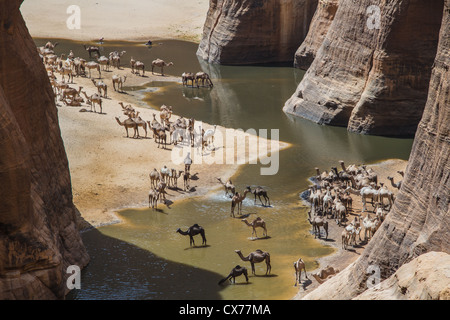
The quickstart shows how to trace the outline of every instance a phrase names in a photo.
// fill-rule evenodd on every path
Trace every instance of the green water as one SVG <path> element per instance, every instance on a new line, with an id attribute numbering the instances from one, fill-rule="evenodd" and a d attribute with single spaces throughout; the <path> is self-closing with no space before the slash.
<path id="1" fill-rule="evenodd" d="M 279 169 L 276 175 L 260 175 L 261 165 L 246 165 L 232 178 L 239 192 L 247 186 L 264 186 L 267 190 L 272 207 L 253 205 L 253 198 L 247 197 L 243 204 L 243 212 L 250 219 L 260 216 L 267 222 L 269 238 L 255 240 L 251 239 L 251 229 L 241 221 L 230 217 L 230 200 L 225 197 L 223 188 L 212 190 L 206 197 L 177 201 L 169 207 L 159 206 L 160 210 L 130 209 L 118 213 L 125 223 L 107 226 L 83 233 L 83 238 L 92 260 L 82 273 L 82 290 L 72 290 L 68 299 L 290 299 L 295 295 L 293 262 L 302 257 L 306 262 L 307 271 L 317 267 L 317 258 L 334 252 L 332 239 L 325 246 L 314 240 L 306 216 L 306 209 L 299 200 L 298 194 L 309 185 L 308 177 L 315 174 L 314 168 L 319 167 L 322 171 L 338 164 L 338 160 L 343 160 L 348 164 L 367 164 L 391 158 L 408 159 L 413 139 L 399 139 L 351 134 L 344 128 L 320 126 L 305 120 L 288 116 L 282 112 L 282 106 L 294 91 L 303 75 L 302 71 L 284 66 L 220 66 L 201 63 L 195 55 L 197 44 L 177 41 L 160 41 L 150 49 L 142 45 L 119 42 L 102 45 L 106 56 L 112 50 L 126 50 L 122 65 L 128 65 L 129 57 L 142 60 L 148 65 L 155 57 L 174 62 L 174 66 L 166 69 L 166 74 L 179 76 L 182 72 L 203 70 L 209 73 L 214 83 L 214 89 L 182 87 L 180 83 L 154 82 L 144 87 L 127 89 L 141 91 L 150 107 L 159 108 L 161 104 L 172 105 L 175 114 L 231 128 L 250 129 L 278 129 L 281 140 L 289 143 L 293 146 L 279 153 Z M 234 251 L 238 248 L 245 255 L 257 249 L 268 251 L 271 257 L 272 273 L 265 277 L 265 263 L 256 266 L 256 276 L 251 276 L 248 285 L 241 276 L 235 285 L 220 286 L 216 283 L 238 264 L 250 267 L 250 263 L 241 261 Z M 205 228 L 208 246 L 189 248 L 189 238 L 174 232 L 178 228 L 185 230 L 195 222 Z M 58 53 L 76 49 L 75 55 L 88 57 L 80 43 L 59 40 Z M 202 180 L 200 176 L 193 184 L 201 184 Z M 196 244 L 201 245 L 201 238 L 197 235 Z M 36 44 L 41 45 L 46 41 L 37 39 Z M 306 290 L 311 282 L 304 282 Z"/>

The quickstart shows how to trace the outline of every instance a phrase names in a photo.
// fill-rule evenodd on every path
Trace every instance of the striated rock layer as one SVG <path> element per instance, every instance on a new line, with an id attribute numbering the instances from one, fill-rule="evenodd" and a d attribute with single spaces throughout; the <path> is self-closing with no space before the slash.
<path id="1" fill-rule="evenodd" d="M 449 206 L 450 202 L 450 56 L 450 0 L 446 0 L 439 43 L 430 82 L 428 97 L 423 115 L 418 127 L 409 161 L 401 189 L 390 213 L 367 246 L 362 256 L 338 275 L 325 283 L 305 297 L 305 299 L 352 299 L 367 289 L 366 282 L 370 275 L 368 271 L 369 266 L 374 265 L 380 268 L 381 279 L 387 279 L 401 266 L 422 254 L 433 251 L 450 253 L 450 233 L 448 232 L 450 224 Z"/>
<path id="2" fill-rule="evenodd" d="M 234 65 L 245 64 L 252 64 L 276 62 L 293 62 L 294 54 L 308 32 L 309 24 L 315 11 L 318 0 L 210 0 L 210 5 L 204 27 L 203 34 L 197 53 L 200 58 L 208 62 Z"/>
<path id="3" fill-rule="evenodd" d="M 77 211 L 72 201 L 71 184 L 67 159 L 60 133 L 56 108 L 51 87 L 45 70 L 40 60 L 34 43 L 28 32 L 19 10 L 22 0 L 0 0 L 0 7 L 0 181 L 0 299 L 52 299 L 63 298 L 67 292 L 66 279 L 71 274 L 66 273 L 68 265 L 77 265 L 81 268 L 88 263 L 89 258 L 80 237 L 76 222 L 77 218 Z"/>
<path id="4" fill-rule="evenodd" d="M 319 49 L 323 42 L 336 13 L 339 4 L 339 0 L 319 0 L 316 11 L 312 19 L 307 36 L 298 49 L 295 54 L 294 62 L 294 66 L 301 69 L 306 70 L 310 67 Z"/>
<path id="5" fill-rule="evenodd" d="M 340 0 L 331 24 L 327 27 L 332 14 L 327 12 L 327 8 L 333 13 L 335 3 L 326 2 L 330 6 L 323 9 L 321 2 L 311 25 L 316 28 L 310 30 L 311 35 L 299 50 L 298 55 L 303 53 L 303 59 L 297 58 L 297 64 L 307 65 L 315 53 L 315 58 L 295 92 L 283 108 L 284 112 L 306 118 L 320 124 L 348 127 L 349 131 L 367 134 L 410 137 L 414 135 L 425 105 L 432 66 L 435 56 L 443 9 L 443 0 L 420 1 L 416 0 L 377 1 L 369 0 Z M 322 34 L 323 39 L 320 48 L 316 50 L 317 43 L 311 42 L 313 38 L 320 39 Z M 368 10 L 374 4 L 379 11 Z M 326 12 L 327 19 L 321 12 Z"/>

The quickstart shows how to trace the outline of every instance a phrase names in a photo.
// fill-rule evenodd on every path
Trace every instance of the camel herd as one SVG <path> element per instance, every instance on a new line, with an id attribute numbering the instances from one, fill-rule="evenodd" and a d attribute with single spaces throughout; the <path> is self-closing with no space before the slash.
<path id="1" fill-rule="evenodd" d="M 341 234 L 342 247 L 345 251 L 349 245 L 356 246 L 357 237 L 361 243 L 361 232 L 364 228 L 364 241 L 366 242 L 371 239 L 382 223 L 392 207 L 395 199 L 394 194 L 384 183 L 379 182 L 377 173 L 364 165 L 357 166 L 353 164 L 346 167 L 343 161 L 339 161 L 342 170 L 338 171 L 336 167 L 332 167 L 330 171 L 321 171 L 316 167 L 317 176 L 313 177 L 314 184 L 309 189 L 308 201 L 311 205 L 311 209 L 308 213 L 309 217 L 308 219 L 313 228 L 313 232 L 315 236 L 321 237 L 321 227 L 324 231 L 326 240 L 328 237 L 328 220 L 330 217 L 335 219 L 336 223 L 344 228 Z M 358 214 L 352 213 L 353 209 L 353 203 L 351 194 L 357 195 L 361 199 L 362 207 L 362 212 Z M 392 177 L 386 177 L 390 180 L 393 187 L 399 189 L 401 186 L 401 181 L 395 184 Z M 364 218 L 362 215 L 368 211 L 368 204 L 372 205 L 372 211 L 367 213 Z M 351 213 L 353 218 L 350 222 L 348 218 Z M 403 171 L 398 171 L 399 174 L 403 176 Z"/>

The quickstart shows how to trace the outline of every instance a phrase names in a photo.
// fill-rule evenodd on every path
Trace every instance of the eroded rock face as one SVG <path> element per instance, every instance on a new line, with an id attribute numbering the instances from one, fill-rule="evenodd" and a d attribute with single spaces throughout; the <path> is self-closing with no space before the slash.
<path id="1" fill-rule="evenodd" d="M 315 58 L 293 96 L 287 101 L 283 109 L 287 113 L 303 117 L 320 124 L 348 127 L 349 131 L 367 134 L 413 137 L 423 111 L 427 95 L 432 65 L 435 56 L 443 8 L 443 0 L 420 1 L 414 0 L 380 1 L 364 0 L 360 1 L 340 0 L 337 10 L 319 49 L 315 51 L 315 44 L 308 52 L 307 43 L 300 48 L 306 62 L 316 51 Z M 321 29 L 325 34 L 327 19 L 318 14 L 314 17 L 321 20 L 312 22 L 313 26 L 321 22 L 325 25 Z M 373 18 L 377 13 L 373 11 L 367 12 L 368 8 L 374 5 L 379 9 L 379 27 Z"/>
<path id="2" fill-rule="evenodd" d="M 400 266 L 425 253 L 433 251 L 450 253 L 450 235 L 448 231 L 450 223 L 449 206 L 450 200 L 450 72 L 450 0 L 446 0 L 445 4 L 439 43 L 430 82 L 428 97 L 423 115 L 418 127 L 402 187 L 391 211 L 367 246 L 362 256 L 351 265 L 304 298 L 309 299 L 352 299 L 367 289 L 366 282 L 369 276 L 368 271 L 369 266 L 374 265 L 379 267 L 382 280 L 390 277 Z"/>
<path id="3" fill-rule="evenodd" d="M 301 69 L 306 70 L 310 67 L 316 55 L 318 50 L 322 44 L 325 37 L 337 11 L 339 0 L 319 0 L 316 11 L 312 19 L 307 36 L 298 49 L 295 54 L 294 66 Z"/>
<path id="4" fill-rule="evenodd" d="M 211 0 L 209 9 L 205 23 L 201 42 L 198 49 L 197 54 L 203 60 L 214 63 L 237 65 L 242 64 L 253 64 L 275 62 L 288 62 L 293 61 L 295 51 L 306 36 L 310 22 L 317 6 L 317 0 Z"/>
<path id="5" fill-rule="evenodd" d="M 66 271 L 69 265 L 77 265 L 81 268 L 88 263 L 89 258 L 80 237 L 76 223 L 77 211 L 72 201 L 71 185 L 67 159 L 60 133 L 56 108 L 51 87 L 45 70 L 19 11 L 22 0 L 0 0 L 0 11 L 0 158 L 0 299 L 62 299 L 67 292 L 66 280 L 69 275 Z"/>

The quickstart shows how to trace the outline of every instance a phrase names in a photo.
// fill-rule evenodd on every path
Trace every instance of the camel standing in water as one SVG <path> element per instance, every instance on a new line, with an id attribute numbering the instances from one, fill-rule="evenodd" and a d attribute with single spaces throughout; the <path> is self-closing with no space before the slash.
<path id="1" fill-rule="evenodd" d="M 244 275 L 247 282 L 248 284 L 248 273 L 246 268 L 239 265 L 235 266 L 237 267 L 234 267 L 228 275 L 228 276 L 220 280 L 218 284 L 220 285 L 229 279 L 231 283 L 231 280 L 234 284 L 235 282 L 235 278 L 239 276 Z"/>
<path id="2" fill-rule="evenodd" d="M 258 217 L 250 223 L 246 220 L 248 219 L 244 219 L 240 220 L 242 221 L 248 226 L 252 227 L 252 238 L 254 233 L 257 238 L 256 228 L 261 228 L 264 230 L 263 235 L 263 236 L 267 237 L 267 230 L 265 221 L 259 217 Z"/>
<path id="3" fill-rule="evenodd" d="M 252 270 L 252 274 L 255 274 L 255 268 L 254 264 L 256 263 L 260 263 L 264 261 L 266 262 L 266 275 L 271 272 L 270 255 L 270 254 L 261 250 L 257 249 L 256 251 L 252 252 L 246 257 L 243 256 L 240 250 L 235 250 L 235 251 L 243 261 L 249 261 L 251 264 Z"/>
<path id="4" fill-rule="evenodd" d="M 238 214 L 241 214 L 242 202 L 246 197 L 247 193 L 251 192 L 250 187 L 247 187 L 243 194 L 244 195 L 242 195 L 237 192 L 235 194 L 232 198 L 231 207 L 231 214 L 234 218 L 235 217 L 234 210 L 237 205 L 237 209 Z"/>
<path id="5" fill-rule="evenodd" d="M 197 224 L 195 224 L 190 227 L 189 227 L 187 231 L 183 231 L 179 228 L 175 231 L 183 235 L 189 235 L 190 239 L 190 246 L 194 245 L 195 246 L 194 238 L 193 237 L 198 234 L 200 234 L 202 238 L 202 245 L 206 246 L 206 242 L 205 231 L 202 227 Z"/>

